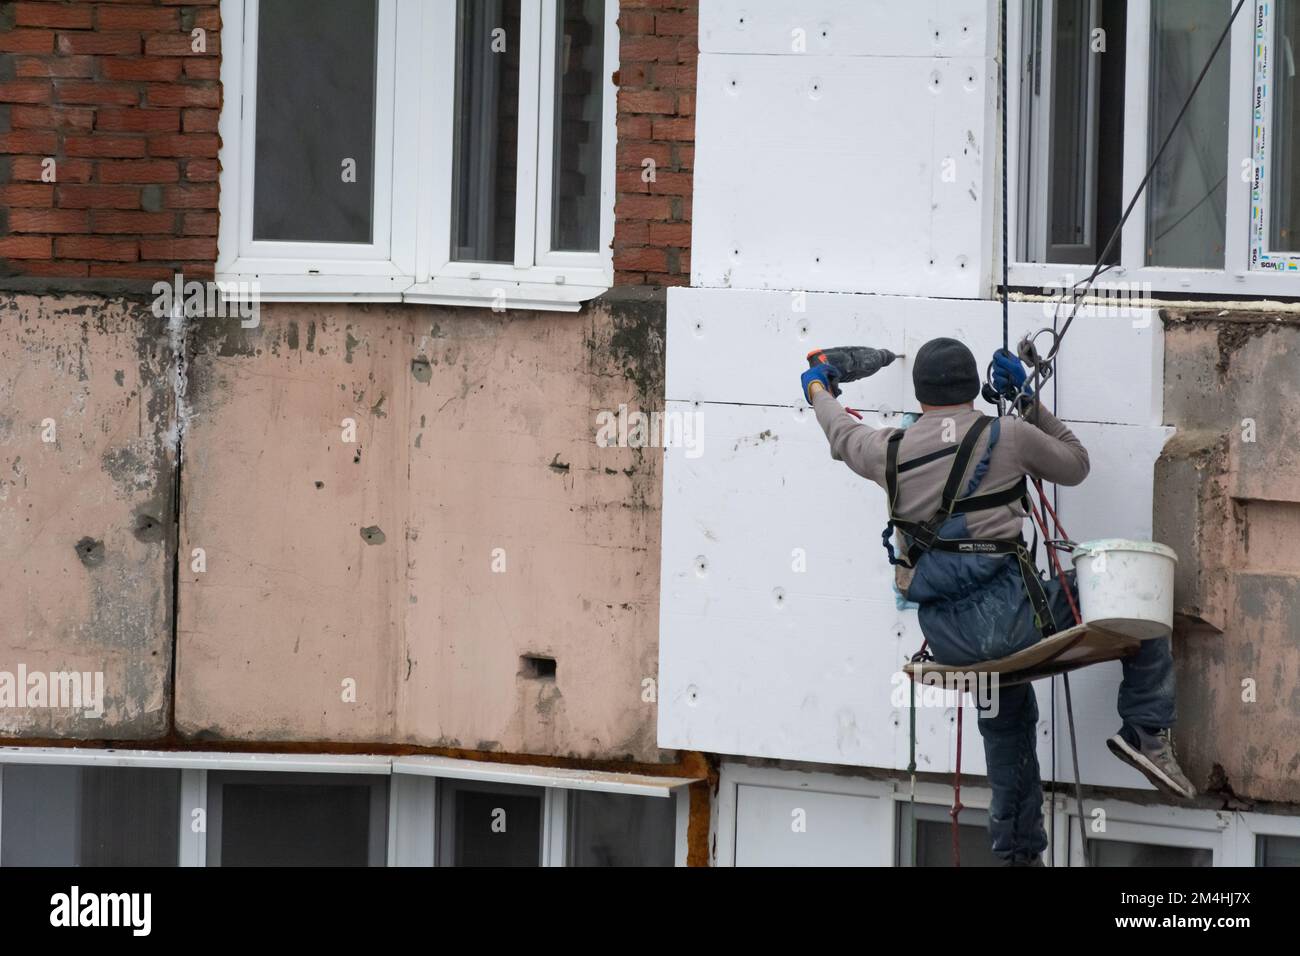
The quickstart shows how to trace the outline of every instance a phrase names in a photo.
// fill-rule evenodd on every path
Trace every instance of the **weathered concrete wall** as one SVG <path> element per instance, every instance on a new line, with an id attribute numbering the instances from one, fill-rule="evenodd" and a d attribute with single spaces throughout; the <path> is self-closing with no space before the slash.
<path id="1" fill-rule="evenodd" d="M 0 736 L 139 739 L 162 737 L 168 724 L 171 659 L 171 544 L 173 537 L 174 413 L 171 352 L 165 326 L 142 304 L 90 296 L 8 295 L 0 297 L 0 608 L 0 670 L 17 678 L 21 666 L 29 673 L 59 671 L 103 673 L 103 717 L 86 717 L 85 710 L 37 705 L 36 698 L 5 700 L 5 678 L 0 675 Z"/>
<path id="2" fill-rule="evenodd" d="M 661 760 L 654 738 L 655 706 L 642 682 L 656 677 L 660 484 L 660 449 L 600 448 L 595 440 L 598 411 L 657 406 L 662 402 L 662 294 L 629 300 L 629 293 L 588 307 L 577 316 L 398 306 L 267 306 L 259 329 L 202 324 L 189 378 L 194 420 L 185 437 L 181 555 L 204 549 L 205 571 L 182 565 L 177 666 L 177 732 L 226 739 L 380 741 L 605 759 Z M 555 659 L 554 678 L 531 676 L 520 660 L 525 654 Z M 347 418 L 356 422 L 356 443 L 343 441 Z"/>
<path id="3" fill-rule="evenodd" d="M 1180 552 L 1175 602 L 1179 617 L 1175 635 L 1180 718 L 1175 737 L 1186 769 L 1196 785 L 1248 800 L 1300 801 L 1300 315 L 1208 312 L 1166 313 L 1165 420 L 1179 428 L 1157 464 L 1155 536 Z"/>

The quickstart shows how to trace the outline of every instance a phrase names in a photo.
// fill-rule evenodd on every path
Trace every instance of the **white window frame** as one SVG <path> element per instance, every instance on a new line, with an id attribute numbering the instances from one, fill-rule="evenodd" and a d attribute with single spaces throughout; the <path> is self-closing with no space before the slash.
<path id="1" fill-rule="evenodd" d="M 1254 114 L 1256 14 L 1263 0 L 1245 6 L 1218 56 L 1229 55 L 1229 86 L 1228 149 L 1225 157 L 1227 205 L 1224 268 L 1212 270 L 1150 266 L 1145 263 L 1147 190 L 1141 195 L 1121 235 L 1121 263 L 1099 275 L 1098 283 L 1122 282 L 1158 293 L 1231 295 L 1244 297 L 1300 295 L 1300 273 L 1295 276 L 1250 268 L 1252 183 L 1240 173 L 1249 169 L 1254 153 Z M 1149 125 L 1151 0 L 1129 0 L 1127 21 L 1124 118 L 1123 201 L 1128 204 L 1150 161 Z M 1094 264 L 1025 263 L 1026 236 L 1023 224 L 1022 167 L 1027 146 L 1020 122 L 1009 123 L 1009 220 L 1012 224 L 1010 285 L 1060 290 L 1086 279 Z M 1009 63 L 1023 64 L 1028 51 L 1023 3 L 1011 2 L 1008 17 Z M 1024 116 L 1024 69 L 1017 68 L 1009 73 L 1009 116 Z M 1109 237 L 1097 235 L 1098 252 Z"/>
<path id="2" fill-rule="evenodd" d="M 1146 805 L 1132 804 L 1110 799 L 1090 799 L 1085 794 L 1084 810 L 1088 841 L 1111 841 L 1151 844 L 1174 847 L 1208 849 L 1212 852 L 1212 867 L 1236 865 L 1235 838 L 1233 829 L 1236 824 L 1233 813 L 1160 804 Z M 1072 795 L 1060 794 L 1058 798 L 1057 849 L 1057 864 L 1080 867 L 1088 865 L 1084 856 L 1075 802 Z M 1093 812 L 1099 808 L 1105 812 L 1105 832 L 1093 832 Z"/>
<path id="3" fill-rule="evenodd" d="M 1273 201 L 1271 183 L 1268 174 L 1272 158 L 1270 154 L 1274 137 L 1273 120 L 1273 100 L 1275 85 L 1272 74 L 1276 52 L 1275 48 L 1277 0 L 1257 4 L 1255 23 L 1255 61 L 1254 96 L 1259 105 L 1253 117 L 1252 141 L 1253 147 L 1252 157 L 1254 182 L 1251 191 L 1250 265 L 1252 269 L 1300 273 L 1300 252 L 1275 252 L 1270 249 L 1271 235 L 1269 223 Z"/>
<path id="4" fill-rule="evenodd" d="M 451 259 L 458 3 L 454 0 L 380 0 L 374 196 L 374 241 L 367 245 L 326 243 L 275 243 L 252 240 L 253 169 L 256 96 L 256 26 L 259 0 L 222 0 L 224 107 L 218 124 L 222 136 L 218 284 L 256 283 L 261 299 L 293 301 L 387 301 L 571 311 L 612 287 L 617 93 L 612 77 L 618 67 L 618 0 L 606 0 L 602 70 L 601 217 L 597 252 L 563 252 L 550 249 L 551 170 L 553 154 L 556 0 L 523 0 L 520 38 L 521 82 L 515 257 L 512 263 L 463 262 Z"/>
<path id="5" fill-rule="evenodd" d="M 1235 841 L 1236 857 L 1234 866 L 1256 867 L 1258 839 L 1263 836 L 1274 836 L 1300 839 L 1300 817 L 1252 812 L 1241 812 L 1236 814 L 1238 824 L 1235 830 L 1236 837 Z"/>
<path id="6" fill-rule="evenodd" d="M 439 779 L 543 788 L 544 866 L 567 866 L 568 791 L 581 789 L 673 800 L 675 812 L 674 865 L 687 866 L 690 787 L 700 779 L 496 763 L 437 757 L 394 757 L 379 755 L 308 755 L 267 753 L 187 752 L 0 746 L 0 810 L 3 806 L 3 778 L 5 764 L 126 767 L 181 770 L 178 863 L 182 867 L 209 866 L 207 847 L 210 826 L 209 771 L 248 774 L 262 772 L 307 774 L 314 783 L 327 774 L 388 776 L 389 781 L 386 825 L 380 827 L 378 811 L 372 806 L 372 839 L 382 830 L 386 835 L 386 849 L 377 856 L 388 866 L 432 866 L 436 864 L 437 784 Z"/>

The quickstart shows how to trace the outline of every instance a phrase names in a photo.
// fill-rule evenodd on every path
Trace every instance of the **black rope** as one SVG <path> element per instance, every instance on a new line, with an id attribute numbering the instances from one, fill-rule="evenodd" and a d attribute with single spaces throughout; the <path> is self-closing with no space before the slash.
<path id="1" fill-rule="evenodd" d="M 1008 156 L 1009 152 L 1008 121 L 1009 106 L 1008 99 L 1007 0 L 1000 2 L 1000 79 L 1002 155 L 1002 327 L 1003 350 L 1009 350 L 1009 213 Z"/>

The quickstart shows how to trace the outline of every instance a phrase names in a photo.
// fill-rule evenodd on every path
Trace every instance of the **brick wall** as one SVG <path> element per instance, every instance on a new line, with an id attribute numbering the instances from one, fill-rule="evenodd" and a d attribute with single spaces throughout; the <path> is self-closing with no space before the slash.
<path id="1" fill-rule="evenodd" d="M 616 284 L 689 285 L 692 172 L 693 168 L 696 71 L 698 51 L 698 0 L 622 0 L 620 8 L 620 67 L 618 73 L 618 137 L 614 253 Z M 654 160 L 654 181 L 647 181 L 646 159 Z"/>
<path id="2" fill-rule="evenodd" d="M 216 253 L 218 191 L 219 25 L 218 0 L 111 0 L 91 3 L 39 0 L 0 4 L 0 275 L 156 280 L 180 271 L 197 278 L 211 277 Z M 193 51 L 191 30 L 204 29 L 205 51 Z"/>

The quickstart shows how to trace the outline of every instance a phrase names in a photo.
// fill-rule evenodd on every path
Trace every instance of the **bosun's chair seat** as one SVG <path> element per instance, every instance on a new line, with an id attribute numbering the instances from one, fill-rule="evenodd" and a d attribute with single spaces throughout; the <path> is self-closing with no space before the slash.
<path id="1" fill-rule="evenodd" d="M 1009 686 L 1061 674 L 1094 664 L 1124 658 L 1135 652 L 1141 643 L 1139 639 L 1104 629 L 1095 625 L 1083 624 L 1058 633 L 1016 653 L 996 660 L 960 665 L 943 665 L 933 661 L 911 662 L 904 665 L 902 670 L 915 680 L 923 674 L 948 675 L 997 673 L 999 685 Z"/>

